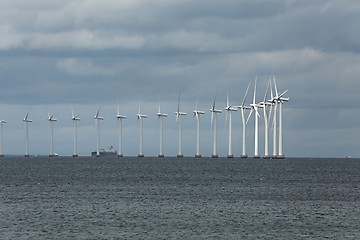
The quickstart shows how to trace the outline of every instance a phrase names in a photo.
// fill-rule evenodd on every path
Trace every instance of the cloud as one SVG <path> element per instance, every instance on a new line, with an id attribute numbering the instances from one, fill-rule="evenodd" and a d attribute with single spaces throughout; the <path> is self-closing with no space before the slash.
<path id="1" fill-rule="evenodd" d="M 68 59 L 59 60 L 57 63 L 57 68 L 61 71 L 63 71 L 70 74 L 79 75 L 112 75 L 114 74 L 113 70 L 100 66 L 95 66 L 93 62 L 89 59 L 82 59 L 66 58 Z"/>

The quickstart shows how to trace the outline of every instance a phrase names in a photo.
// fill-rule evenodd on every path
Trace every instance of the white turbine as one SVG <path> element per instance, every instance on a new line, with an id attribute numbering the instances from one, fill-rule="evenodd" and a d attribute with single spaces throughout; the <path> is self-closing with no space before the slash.
<path id="1" fill-rule="evenodd" d="M 228 153 L 227 158 L 233 158 L 232 149 L 232 116 L 231 112 L 233 111 L 237 111 L 237 108 L 232 107 L 232 106 L 229 102 L 229 98 L 227 93 L 227 103 L 225 109 L 227 111 L 226 118 L 226 123 L 228 120 L 228 131 L 229 129 L 228 136 Z"/>
<path id="2" fill-rule="evenodd" d="M 74 131 L 74 150 L 73 157 L 78 157 L 77 150 L 77 122 L 81 120 L 80 119 L 77 114 L 76 116 L 73 111 L 72 113 L 72 117 L 71 120 L 73 121 Z"/>
<path id="3" fill-rule="evenodd" d="M 29 129 L 28 124 L 33 121 L 28 118 L 29 112 L 28 112 L 24 118 L 23 120 L 25 129 L 25 157 L 29 157 L 30 156 L 29 153 Z"/>
<path id="4" fill-rule="evenodd" d="M 264 121 L 265 131 L 264 138 L 265 136 L 265 142 L 264 149 L 265 147 L 264 154 L 264 159 L 268 159 L 270 158 L 269 151 L 269 119 L 271 112 L 271 110 L 269 114 L 269 111 L 267 109 L 268 106 L 272 107 L 272 103 L 268 102 L 267 99 L 268 91 L 271 86 L 271 79 L 269 79 L 269 80 L 266 91 L 263 101 L 259 103 L 260 107 L 263 108 Z"/>
<path id="5" fill-rule="evenodd" d="M 117 156 L 119 157 L 123 157 L 122 148 L 122 120 L 125 119 L 126 119 L 126 117 L 125 115 L 121 115 L 120 112 L 119 107 L 118 105 L 116 117 L 118 122 L 118 152 Z"/>
<path id="6" fill-rule="evenodd" d="M 215 104 L 216 106 L 216 98 L 215 96 L 214 102 L 211 109 L 210 108 L 211 114 L 211 122 L 213 133 L 213 152 L 211 156 L 213 158 L 218 158 L 217 151 L 217 116 L 218 113 L 222 113 L 222 110 L 216 109 Z"/>
<path id="7" fill-rule="evenodd" d="M 279 149 L 278 154 L 275 158 L 284 159 L 285 157 L 283 153 L 283 140 L 282 121 L 282 104 L 285 102 L 289 101 L 289 100 L 288 96 L 287 98 L 283 97 L 288 91 L 289 90 L 286 90 L 280 94 L 278 92 L 275 79 L 275 75 L 273 78 L 274 82 L 275 92 L 276 95 L 273 100 L 275 101 L 275 106 L 279 105 Z M 274 127 L 276 124 L 277 123 L 274 123 Z M 275 136 L 274 139 L 275 141 Z M 275 132 L 275 129 L 274 130 Z"/>
<path id="8" fill-rule="evenodd" d="M 245 102 L 250 85 L 251 82 L 249 82 L 249 83 L 246 90 L 242 103 L 240 106 L 236 106 L 241 110 L 242 124 L 242 151 L 241 158 L 247 158 L 248 156 L 246 152 L 246 123 L 247 123 L 245 115 L 245 110 L 251 110 L 251 107 L 249 106 L 245 106 Z"/>
<path id="9" fill-rule="evenodd" d="M 273 124 L 273 129 L 272 127 L 273 133 L 273 149 L 272 158 L 275 159 L 276 159 L 278 155 L 277 152 L 277 107 L 278 105 L 276 100 L 274 97 L 273 92 L 272 83 L 270 80 L 270 88 L 271 98 L 268 102 L 272 104 L 272 106 L 271 111 L 274 107 L 273 114 L 273 119 L 272 117 Z"/>
<path id="10" fill-rule="evenodd" d="M 104 118 L 99 116 L 100 110 L 100 106 L 97 112 L 94 116 L 95 121 L 95 125 L 97 134 L 97 142 L 96 157 L 100 157 L 100 120 L 104 120 Z"/>
<path id="11" fill-rule="evenodd" d="M 49 157 L 54 157 L 55 155 L 54 150 L 54 146 L 53 129 L 53 123 L 57 121 L 58 120 L 54 118 L 54 115 L 50 115 L 50 112 L 48 115 L 48 119 L 50 127 L 51 134 L 50 147 L 50 152 Z"/>
<path id="12" fill-rule="evenodd" d="M 139 152 L 138 157 L 144 157 L 143 150 L 143 119 L 148 117 L 146 116 L 148 115 L 145 115 L 141 113 L 141 108 L 139 103 L 139 111 L 137 115 L 138 122 L 139 120 L 140 122 L 140 141 Z"/>
<path id="13" fill-rule="evenodd" d="M 195 110 L 193 112 L 197 122 L 197 127 L 196 144 L 196 151 L 195 158 L 201 158 L 200 149 L 200 116 L 201 114 L 205 114 L 205 112 L 203 111 L 198 110 L 198 100 L 197 98 Z"/>
<path id="14" fill-rule="evenodd" d="M 163 118 L 168 116 L 167 115 L 167 114 L 161 112 L 161 108 L 159 103 L 158 112 L 156 114 L 160 123 L 160 151 L 158 156 L 159 158 L 163 158 L 164 157 L 163 148 Z"/>
<path id="15" fill-rule="evenodd" d="M 3 157 L 4 156 L 3 149 L 3 125 L 7 122 L 4 120 L 0 120 L 1 131 L 0 135 L 1 137 L 0 152 L 0 157 Z"/>
<path id="16" fill-rule="evenodd" d="M 253 158 L 259 158 L 259 146 L 258 139 L 259 135 L 258 130 L 258 119 L 260 116 L 258 109 L 260 105 L 256 103 L 256 86 L 257 78 L 255 78 L 254 87 L 253 101 L 250 105 L 252 109 L 248 117 L 248 121 L 253 111 L 255 111 L 254 116 L 255 121 L 254 132 L 254 154 Z"/>
<path id="17" fill-rule="evenodd" d="M 179 144 L 177 157 L 183 157 L 182 150 L 182 120 L 182 116 L 186 116 L 186 113 L 180 111 L 180 99 L 181 93 L 179 90 L 179 94 L 178 105 L 177 112 L 175 112 L 176 116 L 176 122 L 178 122 L 179 128 Z"/>

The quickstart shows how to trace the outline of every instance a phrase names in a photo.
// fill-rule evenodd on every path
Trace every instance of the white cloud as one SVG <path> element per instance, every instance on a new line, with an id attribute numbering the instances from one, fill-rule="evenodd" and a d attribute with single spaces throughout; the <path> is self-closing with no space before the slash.
<path id="1" fill-rule="evenodd" d="M 112 75 L 115 73 L 112 69 L 101 66 L 98 66 L 94 64 L 92 60 L 88 59 L 81 59 L 68 58 L 60 60 L 57 63 L 57 68 L 61 71 L 63 71 L 69 74 L 86 76 L 87 75 Z"/>

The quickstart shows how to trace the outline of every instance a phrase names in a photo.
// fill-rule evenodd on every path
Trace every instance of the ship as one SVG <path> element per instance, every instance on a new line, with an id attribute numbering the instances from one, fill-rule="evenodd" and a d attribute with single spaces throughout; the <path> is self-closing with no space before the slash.
<path id="1" fill-rule="evenodd" d="M 99 155 L 97 155 L 97 151 L 95 151 L 91 152 L 91 156 L 98 157 L 115 157 L 117 156 L 117 152 L 113 147 L 113 146 L 108 147 L 110 148 L 104 149 L 100 149 L 99 151 Z"/>

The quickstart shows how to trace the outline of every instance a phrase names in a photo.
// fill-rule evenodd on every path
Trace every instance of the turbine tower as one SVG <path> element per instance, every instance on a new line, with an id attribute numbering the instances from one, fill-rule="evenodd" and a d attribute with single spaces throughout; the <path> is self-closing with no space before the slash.
<path id="1" fill-rule="evenodd" d="M 272 129 L 273 131 L 273 149 L 272 158 L 275 159 L 276 159 L 278 155 L 277 152 L 277 110 L 278 104 L 273 94 L 273 88 L 270 80 L 270 89 L 271 99 L 267 102 L 271 103 L 272 110 L 274 107 L 273 114 L 273 119 L 272 117 L 273 125 L 272 123 L 273 127 Z M 275 79 L 273 75 L 273 80 Z"/>
<path id="2" fill-rule="evenodd" d="M 196 141 L 197 145 L 196 146 L 196 153 L 195 158 L 201 158 L 200 149 L 200 117 L 198 117 L 202 114 L 206 114 L 204 113 L 206 112 L 198 110 L 198 100 L 197 98 L 195 110 L 193 112 L 197 122 L 197 135 Z"/>
<path id="3" fill-rule="evenodd" d="M 95 125 L 97 133 L 97 142 L 96 157 L 100 157 L 100 120 L 104 120 L 104 118 L 99 116 L 100 110 L 100 106 L 97 112 L 94 116 L 95 121 Z"/>
<path id="4" fill-rule="evenodd" d="M 161 112 L 161 107 L 159 103 L 158 112 L 156 114 L 160 123 L 160 151 L 158 156 L 159 158 L 163 158 L 164 157 L 163 148 L 163 118 L 168 116 L 167 115 L 167 114 Z"/>
<path id="5" fill-rule="evenodd" d="M 139 103 L 139 111 L 137 115 L 137 116 L 138 121 L 140 121 L 140 141 L 139 152 L 138 157 L 144 157 L 143 150 L 143 119 L 148 117 L 146 116 L 148 115 L 141 114 L 141 108 Z"/>
<path id="6" fill-rule="evenodd" d="M 211 109 L 210 108 L 211 114 L 211 122 L 213 133 L 213 152 L 211 156 L 213 158 L 218 158 L 217 151 L 217 116 L 218 113 L 222 113 L 222 110 L 216 109 L 215 104 L 216 106 L 216 98 L 215 96 L 214 102 Z"/>
<path id="7" fill-rule="evenodd" d="M 48 119 L 50 127 L 51 133 L 50 149 L 50 152 L 49 157 L 53 157 L 55 156 L 54 152 L 54 148 L 53 133 L 53 123 L 57 121 L 58 120 L 54 118 L 54 115 L 50 115 L 50 112 L 48 115 Z"/>
<path id="8" fill-rule="evenodd" d="M 29 153 L 29 129 L 28 124 L 33 121 L 28 118 L 29 112 L 28 112 L 24 118 L 23 120 L 25 129 L 25 157 L 29 157 L 30 156 Z"/>
<path id="9" fill-rule="evenodd" d="M 73 122 L 74 130 L 74 150 L 73 157 L 78 157 L 77 150 L 77 122 L 81 120 L 80 119 L 77 114 L 76 116 L 73 111 L 72 113 L 72 118 L 71 118 Z"/>
<path id="10" fill-rule="evenodd" d="M 256 86 L 257 78 L 255 78 L 254 87 L 253 102 L 250 104 L 251 108 L 252 108 L 248 118 L 248 121 L 253 111 L 255 111 L 254 116 L 255 121 L 254 132 L 254 154 L 253 158 L 260 158 L 259 153 L 259 143 L 258 139 L 259 135 L 258 130 L 258 119 L 260 116 L 258 109 L 260 106 L 260 105 L 256 103 Z"/>
<path id="11" fill-rule="evenodd" d="M 273 77 L 274 81 L 275 93 L 276 95 L 274 101 L 275 99 L 276 104 L 280 105 L 279 106 L 279 149 L 278 153 L 277 158 L 282 159 L 286 158 L 285 157 L 283 153 L 283 140 L 282 121 L 282 104 L 289 101 L 289 100 L 288 96 L 287 98 L 283 97 L 288 91 L 289 90 L 286 90 L 280 94 L 278 92 L 276 84 L 275 77 Z"/>
<path id="12" fill-rule="evenodd" d="M 121 115 L 120 112 L 119 107 L 118 105 L 117 111 L 116 118 L 118 122 L 118 136 L 119 134 L 118 139 L 119 137 L 118 142 L 118 152 L 117 156 L 119 157 L 123 157 L 122 150 L 122 120 L 125 119 L 126 119 L 126 117 L 125 115 Z"/>
<path id="13" fill-rule="evenodd" d="M 268 159 L 270 158 L 269 151 L 269 118 L 271 113 L 271 109 L 269 114 L 269 112 L 267 109 L 268 106 L 273 106 L 271 105 L 273 104 L 266 100 L 267 98 L 268 93 L 269 89 L 271 86 L 271 79 L 269 79 L 269 80 L 266 91 L 263 101 L 259 103 L 260 107 L 263 108 L 264 121 L 265 131 L 264 138 L 265 136 L 265 142 L 264 149 L 265 147 L 264 154 L 264 159 Z"/>
<path id="14" fill-rule="evenodd" d="M 228 131 L 229 129 L 228 136 L 228 153 L 227 158 L 233 158 L 232 149 L 232 116 L 231 112 L 233 111 L 237 111 L 237 108 L 232 107 L 232 106 L 229 102 L 229 98 L 227 93 L 227 103 L 225 109 L 227 111 L 226 118 L 226 122 L 228 122 Z"/>
<path id="15" fill-rule="evenodd" d="M 3 125 L 7 122 L 4 120 L 0 120 L 1 132 L 0 134 L 1 136 L 0 152 L 0 157 L 3 157 L 4 156 L 3 149 Z"/>
<path id="16" fill-rule="evenodd" d="M 182 116 L 186 116 L 186 113 L 180 111 L 180 99 L 181 93 L 179 90 L 179 94 L 178 105 L 177 112 L 175 112 L 176 116 L 176 122 L 178 122 L 179 130 L 179 144 L 177 157 L 183 157 L 182 150 Z"/>
<path id="17" fill-rule="evenodd" d="M 249 106 L 245 106 L 245 102 L 250 85 L 251 82 L 249 82 L 249 83 L 246 90 L 242 103 L 240 106 L 236 106 L 241 110 L 242 124 L 242 153 L 240 157 L 243 158 L 247 158 L 248 156 L 246 152 L 246 123 L 247 123 L 245 115 L 245 111 L 247 110 L 251 110 L 251 107 Z"/>

